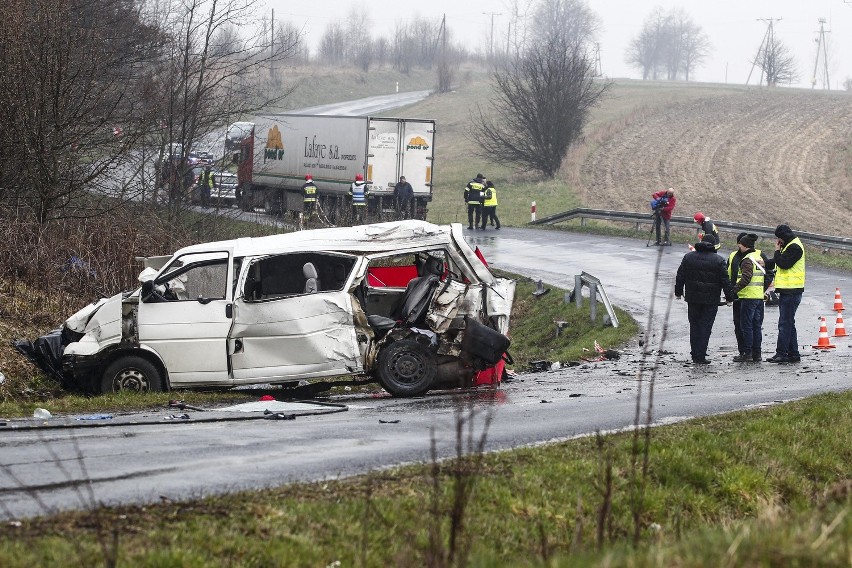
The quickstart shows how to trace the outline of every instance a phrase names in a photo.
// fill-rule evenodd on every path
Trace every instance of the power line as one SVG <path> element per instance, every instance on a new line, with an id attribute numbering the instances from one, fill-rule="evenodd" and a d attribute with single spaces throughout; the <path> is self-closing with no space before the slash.
<path id="1" fill-rule="evenodd" d="M 767 22 L 767 29 L 756 54 L 752 67 L 747 78 L 746 85 L 749 83 L 754 68 L 760 60 L 761 74 L 759 85 L 762 85 L 764 73 L 767 68 L 768 59 L 774 56 L 776 50 L 774 30 L 774 22 L 783 20 L 781 18 L 761 18 L 757 20 Z M 769 82 L 769 76 L 766 81 Z"/>
<path id="2" fill-rule="evenodd" d="M 825 34 L 826 32 L 824 28 L 826 22 L 826 18 L 819 18 L 820 30 L 817 32 L 819 35 L 816 41 L 817 43 L 817 49 L 812 78 L 812 88 L 815 88 L 817 81 L 817 73 L 819 66 L 820 55 L 822 52 L 823 64 L 823 72 L 822 77 L 824 90 L 830 90 L 826 43 Z"/>
<path id="3" fill-rule="evenodd" d="M 502 15 L 502 13 L 488 12 L 482 12 L 483 15 L 491 16 L 491 26 L 489 52 L 489 59 L 493 59 L 493 51 L 494 29 L 494 17 L 497 16 Z"/>

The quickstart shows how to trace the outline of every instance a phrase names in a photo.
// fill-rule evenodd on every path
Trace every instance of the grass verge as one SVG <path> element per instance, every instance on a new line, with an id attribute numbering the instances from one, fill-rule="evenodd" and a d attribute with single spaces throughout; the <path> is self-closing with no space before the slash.
<path id="1" fill-rule="evenodd" d="M 454 537 L 466 539 L 471 566 L 605 565 L 610 566 L 849 566 L 852 543 L 852 393 L 828 394 L 766 409 L 703 418 L 654 429 L 649 454 L 648 482 L 643 493 L 639 543 L 631 547 L 634 520 L 632 432 L 486 455 L 479 464 L 463 526 Z M 408 466 L 346 480 L 297 485 L 193 501 L 70 513 L 0 525 L 0 565 L 8 567 L 100 564 L 108 556 L 102 544 L 108 539 L 120 565 L 173 566 L 388 566 L 427 566 L 435 545 L 429 530 L 446 525 L 453 501 L 451 475 L 452 461 L 430 466 Z M 600 516 L 603 489 L 611 493 L 609 513 Z"/>

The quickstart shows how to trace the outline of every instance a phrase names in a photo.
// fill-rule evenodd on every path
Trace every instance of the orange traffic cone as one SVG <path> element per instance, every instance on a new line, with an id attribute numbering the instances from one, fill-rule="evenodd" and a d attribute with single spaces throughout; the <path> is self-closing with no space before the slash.
<path id="1" fill-rule="evenodd" d="M 812 346 L 814 348 L 823 350 L 836 348 L 836 346 L 830 343 L 826 324 L 825 317 L 820 317 L 821 323 L 820 327 L 818 343 Z"/>
<path id="2" fill-rule="evenodd" d="M 836 323 L 833 335 L 835 337 L 846 337 L 847 335 L 845 328 L 843 319 L 842 315 L 839 311 L 837 315 Z"/>
<path id="3" fill-rule="evenodd" d="M 843 311 L 844 309 L 840 293 L 839 288 L 836 288 L 833 310 L 839 312 Z"/>

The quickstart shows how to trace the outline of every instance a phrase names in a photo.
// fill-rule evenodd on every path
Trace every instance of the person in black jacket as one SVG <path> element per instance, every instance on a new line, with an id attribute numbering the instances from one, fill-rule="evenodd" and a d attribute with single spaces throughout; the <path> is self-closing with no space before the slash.
<path id="1" fill-rule="evenodd" d="M 712 235 L 705 235 L 701 242 L 695 244 L 695 250 L 685 255 L 677 271 L 675 287 L 675 296 L 678 300 L 685 296 L 688 306 L 688 318 L 690 325 L 690 334 L 691 356 L 694 364 L 709 364 L 707 357 L 707 349 L 712 329 L 718 310 L 720 297 L 723 292 L 727 302 L 731 302 L 735 296 L 727 271 L 725 259 L 715 252 L 715 242 Z"/>

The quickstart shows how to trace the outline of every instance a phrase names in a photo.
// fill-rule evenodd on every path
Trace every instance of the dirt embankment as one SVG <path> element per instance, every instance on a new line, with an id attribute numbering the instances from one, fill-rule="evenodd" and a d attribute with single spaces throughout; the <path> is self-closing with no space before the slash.
<path id="1" fill-rule="evenodd" d="M 651 192 L 673 186 L 678 200 L 675 215 L 690 216 L 698 209 L 713 219 L 772 226 L 786 222 L 795 229 L 833 235 L 850 235 L 849 221 L 852 216 L 852 95 L 766 89 L 754 90 L 674 104 L 646 110 L 600 142 L 585 158 L 579 168 L 583 193 L 589 206 L 634 211 L 645 209 Z"/>

